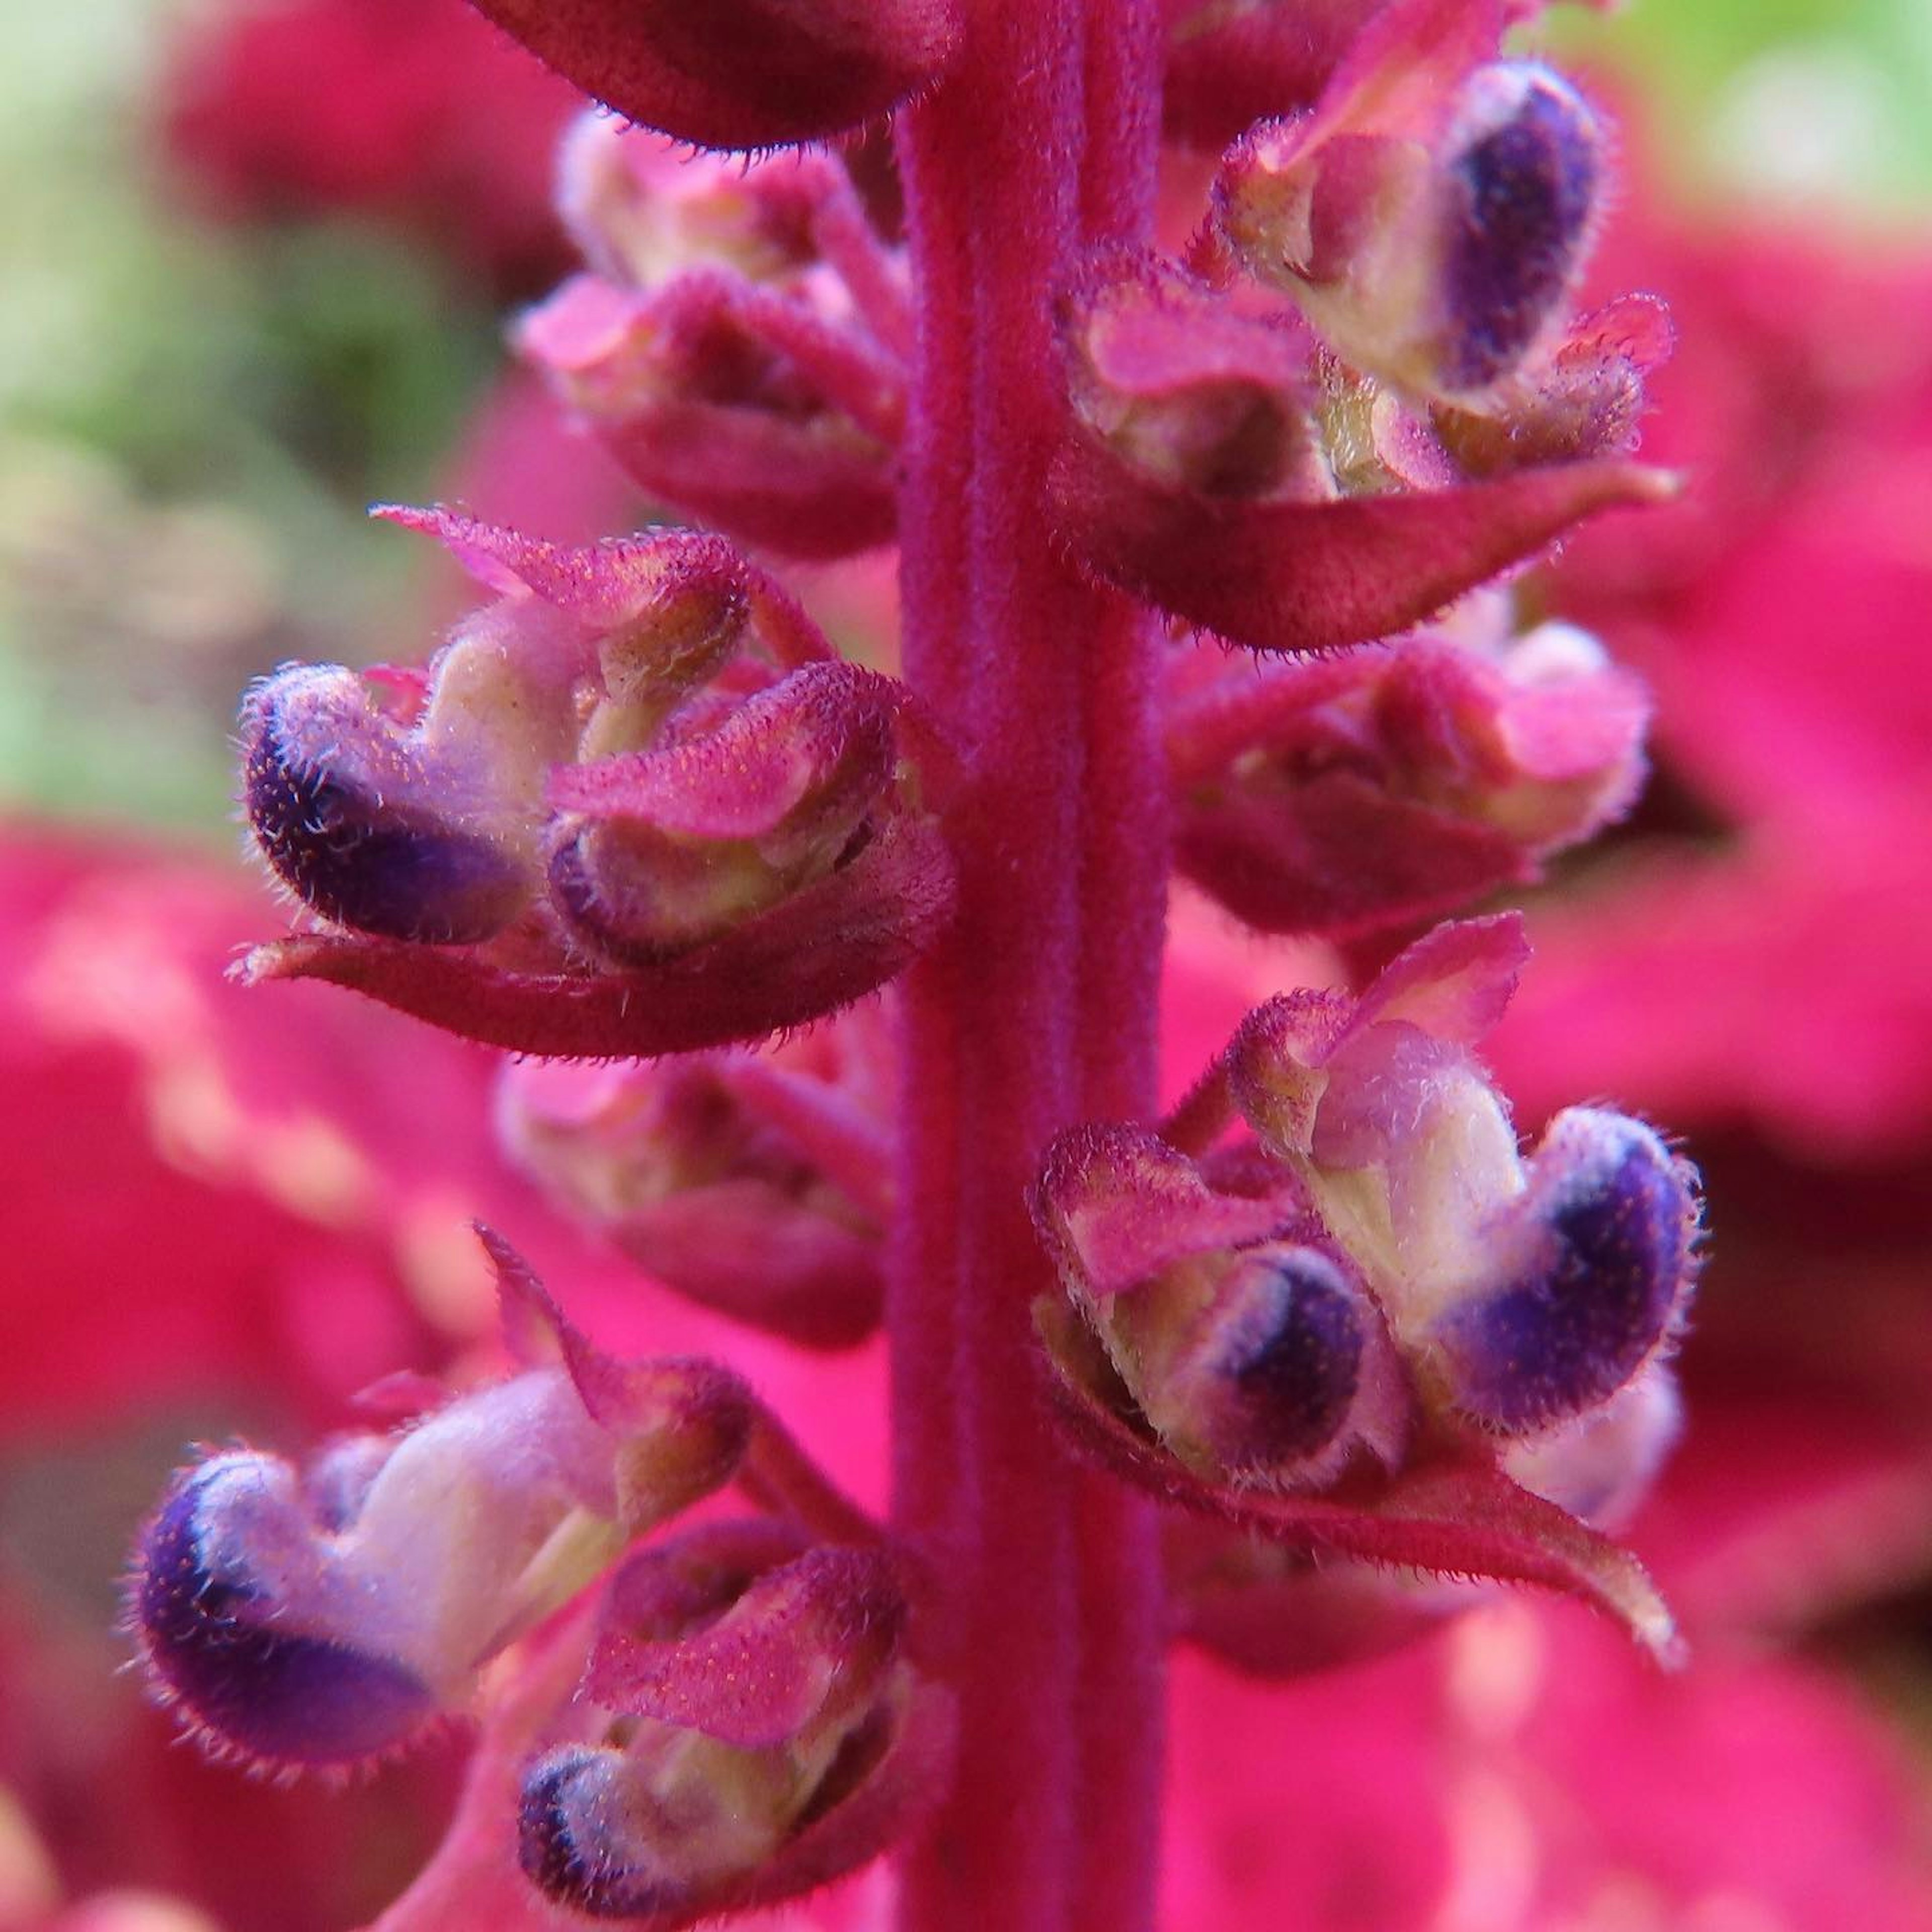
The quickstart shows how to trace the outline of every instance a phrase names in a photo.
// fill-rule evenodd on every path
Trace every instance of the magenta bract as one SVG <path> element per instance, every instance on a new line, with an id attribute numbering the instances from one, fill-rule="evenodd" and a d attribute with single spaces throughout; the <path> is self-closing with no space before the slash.
<path id="1" fill-rule="evenodd" d="M 1132 469 L 1090 434 L 1070 431 L 1053 469 L 1052 489 L 1056 517 L 1080 560 L 1099 577 L 1192 625 L 1256 648 L 1292 652 L 1327 650 L 1383 637 L 1430 619 L 1455 597 L 1540 554 L 1579 520 L 1604 509 L 1666 502 L 1677 489 L 1670 476 L 1632 463 L 1611 459 L 1545 466 L 1491 481 L 1443 488 L 1310 502 L 1230 501 L 1161 484 Z"/>
<path id="2" fill-rule="evenodd" d="M 937 78 L 958 32 L 954 8 L 941 0 L 474 0 L 479 9 L 587 93 L 628 118 L 704 147 L 755 149 L 838 134 L 881 114 Z"/>

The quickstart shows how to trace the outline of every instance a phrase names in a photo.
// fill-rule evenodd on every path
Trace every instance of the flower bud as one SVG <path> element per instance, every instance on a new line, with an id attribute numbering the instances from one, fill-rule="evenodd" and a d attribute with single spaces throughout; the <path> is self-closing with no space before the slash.
<path id="1" fill-rule="evenodd" d="M 590 1067 L 530 1060 L 505 1068 L 499 1088 L 498 1130 L 511 1159 L 567 1210 L 606 1236 L 660 1281 L 691 1298 L 810 1346 L 848 1347 L 873 1330 L 884 1292 L 880 1181 L 890 1169 L 890 1142 L 848 1040 L 854 1025 L 837 1019 L 762 1055 L 689 1056 L 649 1064 Z"/>
<path id="2" fill-rule="evenodd" d="M 1279 1480 L 1282 1472 L 1312 1470 L 1342 1436 L 1359 1390 L 1377 1324 L 1372 1312 L 1333 1260 L 1314 1249 L 1270 1244 L 1231 1256 L 1204 1309 L 1184 1335 L 1160 1335 L 1144 1309 L 1122 1307 L 1118 1326 L 1128 1348 L 1138 1347 L 1142 1405 L 1156 1430 L 1186 1462 L 1210 1468 L 1237 1482 Z M 1149 1357 L 1165 1342 L 1157 1373 Z"/>
<path id="3" fill-rule="evenodd" d="M 704 944 L 828 874 L 850 850 L 894 778 L 898 752 L 886 681 L 843 666 L 809 667 L 748 699 L 710 729 L 699 728 L 656 751 L 578 766 L 553 776 L 550 799 L 566 814 L 558 820 L 548 868 L 552 894 L 576 936 L 619 965 L 658 958 Z"/>
<path id="4" fill-rule="evenodd" d="M 1507 1263 L 1489 1282 L 1471 1286 L 1431 1324 L 1430 1346 L 1441 1354 L 1459 1413 L 1509 1434 L 1539 1431 L 1586 1412 L 1612 1396 L 1667 1340 L 1688 1298 L 1697 1208 L 1689 1173 L 1651 1129 L 1628 1117 L 1595 1108 L 1573 1108 L 1553 1120 L 1530 1167 L 1527 1186 L 1486 1232 Z"/>
<path id="5" fill-rule="evenodd" d="M 274 675 L 250 692 L 242 716 L 245 806 L 258 848 L 279 879 L 322 916 L 361 931 L 426 944 L 466 944 L 489 938 L 512 924 L 530 902 L 540 878 L 529 832 L 530 772 L 490 755 L 501 746 L 483 733 L 465 743 L 452 730 L 402 724 L 380 709 L 365 681 L 352 670 L 328 666 L 292 668 Z M 528 709 L 508 687 L 499 700 L 506 715 Z"/>
<path id="6" fill-rule="evenodd" d="M 573 278 L 519 322 L 514 342 L 581 424 L 596 435 L 641 487 L 740 538 L 797 557 L 842 556 L 890 541 L 895 527 L 896 453 L 906 404 L 903 370 L 814 284 L 790 295 L 756 287 L 735 272 L 686 272 L 652 292 L 639 292 L 587 276 Z"/>
<path id="7" fill-rule="evenodd" d="M 134 1616 L 148 1664 L 164 1692 L 213 1748 L 274 1766 L 344 1764 L 370 1758 L 408 1740 L 439 1712 L 441 1700 L 420 1673 L 382 1648 L 323 1630 L 304 1630 L 290 1616 L 289 1592 L 320 1596 L 322 1573 L 291 1468 L 278 1460 L 238 1453 L 215 1458 L 180 1478 L 142 1538 Z"/>
<path id="8" fill-rule="evenodd" d="M 1662 1658 L 1675 1654 L 1674 1624 L 1640 1564 L 1570 1513 L 1573 1506 L 1611 1514 L 1630 1506 L 1669 1441 L 1670 1400 L 1653 1360 L 1624 1391 L 1546 1442 L 1502 1445 L 1455 1409 L 1425 1324 L 1417 1326 L 1385 1180 L 1322 1168 L 1307 1150 L 1327 1148 L 1330 1072 L 1343 1111 L 1364 1108 L 1348 1036 L 1353 1002 L 1314 995 L 1280 1001 L 1250 1028 L 1172 1118 L 1169 1131 L 1196 1145 L 1218 1138 L 1231 1101 L 1269 1120 L 1263 1144 L 1217 1146 L 1198 1164 L 1144 1128 L 1087 1124 L 1055 1140 L 1031 1202 L 1036 1227 L 1066 1291 L 1034 1304 L 1060 1414 L 1083 1446 L 1121 1477 L 1268 1545 L 1267 1561 L 1232 1560 L 1210 1532 L 1201 1569 L 1177 1576 L 1177 1624 L 1245 1668 L 1289 1673 L 1402 1640 L 1455 1602 L 1329 1580 L 1334 1559 L 1558 1587 L 1607 1610 Z M 1508 975 L 1508 931 L 1446 928 L 1364 997 L 1390 1034 L 1479 1033 Z M 1451 1118 L 1418 1124 L 1432 1144 L 1410 1176 L 1454 1238 L 1457 1166 L 1452 1081 L 1436 1097 Z M 1427 1093 L 1402 1080 L 1400 1056 L 1384 1058 L 1391 1139 Z M 1252 1063 L 1260 1037 L 1282 1055 L 1300 1047 L 1301 1078 L 1272 1093 Z M 1494 1192 L 1478 1133 L 1467 1208 L 1478 1226 Z M 1371 1154 L 1376 1122 L 1358 1119 L 1353 1154 Z"/>
<path id="9" fill-rule="evenodd" d="M 1590 1412 L 1624 1388 L 1669 1339 L 1688 1298 L 1697 1210 L 1692 1172 L 1642 1124 L 1601 1108 L 1575 1108 L 1556 1118 L 1534 1157 L 1525 1162 L 1504 1104 L 1470 1049 L 1500 1016 L 1523 954 L 1516 922 L 1501 919 L 1441 928 L 1395 960 L 1358 1000 L 1330 994 L 1278 1000 L 1250 1016 L 1227 1056 L 1230 1094 L 1265 1144 L 1307 1187 L 1327 1229 L 1361 1272 L 1414 1370 L 1423 1400 L 1438 1413 L 1503 1434 L 1533 1434 Z"/>
<path id="10" fill-rule="evenodd" d="M 527 1312 L 560 1337 L 568 1359 L 451 1402 L 402 1435 L 332 1445 L 305 1477 L 284 1459 L 245 1449 L 221 1453 L 181 1472 L 140 1541 L 130 1600 L 133 1622 L 158 1689 L 213 1749 L 283 1767 L 352 1764 L 406 1743 L 436 1714 L 464 1709 L 485 1662 L 592 1580 L 634 1533 L 728 1478 L 749 1430 L 749 1400 L 734 1378 L 701 1364 L 620 1366 L 596 1354 L 544 1301 Z M 506 1275 L 506 1294 L 542 1295 L 533 1282 Z"/>
<path id="11" fill-rule="evenodd" d="M 606 282 L 640 291 L 655 289 L 694 267 L 729 270 L 755 284 L 790 286 L 804 278 L 827 280 L 826 294 L 836 299 L 836 276 L 826 278 L 818 224 L 827 205 L 853 192 L 837 157 L 815 149 L 777 154 L 752 160 L 704 154 L 592 110 L 580 116 L 566 136 L 560 160 L 557 212 L 590 267 Z"/>
<path id="12" fill-rule="evenodd" d="M 1151 1136 L 1132 1130 L 1084 1129 L 1060 1137 L 1051 1148 L 1034 1208 L 1042 1237 L 1142 1421 L 1171 1454 L 1210 1482 L 1276 1487 L 1312 1485 L 1330 1480 L 1360 1446 L 1392 1459 L 1406 1429 L 1407 1399 L 1378 1314 L 1343 1264 L 1297 1238 L 1306 1219 L 1293 1191 L 1259 1197 L 1217 1192 L 1200 1169 Z"/>
<path id="13" fill-rule="evenodd" d="M 944 1701 L 924 1685 L 901 1647 L 907 1606 L 891 1558 L 876 1550 L 789 1549 L 770 1528 L 725 1523 L 637 1556 L 613 1583 L 608 1627 L 586 1677 L 584 1694 L 617 1716 L 608 1743 L 563 1746 L 538 1761 L 525 1776 L 518 1828 L 523 1869 L 550 1899 L 596 1917 L 629 1917 L 664 1928 L 721 1910 L 775 1900 L 823 1882 L 878 1852 L 937 1792 L 934 1772 L 946 1726 Z"/>
<path id="14" fill-rule="evenodd" d="M 1250 924 L 1264 930 L 1347 937 L 1447 912 L 1484 893 L 1534 879 L 1544 857 L 1579 840 L 1627 807 L 1640 783 L 1647 702 L 1636 679 L 1609 666 L 1594 640 L 1568 626 L 1548 624 L 1518 640 L 1426 634 L 1335 666 L 1291 663 L 1260 673 L 1196 657 L 1177 674 L 1167 729 L 1180 868 Z"/>
<path id="15" fill-rule="evenodd" d="M 244 978 L 323 977 L 486 1043 L 548 1055 L 626 1058 L 713 1047 L 804 1023 L 874 991 L 914 958 L 949 916 L 955 885 L 950 854 L 927 797 L 951 782 L 952 753 L 892 680 L 838 662 L 820 632 L 776 583 L 718 537 L 669 530 L 582 548 L 554 546 L 444 511 L 385 511 L 389 519 L 436 534 L 499 598 L 463 626 L 416 691 L 382 706 L 346 671 L 284 671 L 251 699 L 248 718 L 250 801 L 259 843 L 315 911 L 352 928 L 347 935 L 302 934 L 253 952 L 238 969 Z"/>
<path id="16" fill-rule="evenodd" d="M 1249 271 L 1292 296 L 1321 334 L 1347 362 L 1421 398 L 1477 395 L 1512 374 L 1559 323 L 1589 246 L 1602 175 L 1603 132 L 1591 110 L 1564 80 L 1535 62 L 1485 59 L 1484 40 L 1495 32 L 1476 8 L 1447 20 L 1453 0 L 1404 0 L 1381 15 L 1335 71 L 1313 112 L 1300 119 L 1264 124 L 1230 150 L 1216 190 L 1220 230 Z"/>
<path id="17" fill-rule="evenodd" d="M 1255 315 L 1154 258 L 1123 254 L 1105 258 L 1062 304 L 1060 332 L 1076 420 L 1138 477 L 1213 498 L 1320 500 L 1334 490 L 1316 438 L 1308 367 L 1312 343 L 1294 317 Z"/>
<path id="18" fill-rule="evenodd" d="M 1583 260 L 1600 182 L 1602 133 L 1589 108 L 1561 77 L 1532 62 L 1503 62 L 1472 76 L 1449 145 L 1440 278 L 1446 327 L 1441 382 L 1453 392 L 1484 388 L 1518 364 L 1561 308 Z"/>

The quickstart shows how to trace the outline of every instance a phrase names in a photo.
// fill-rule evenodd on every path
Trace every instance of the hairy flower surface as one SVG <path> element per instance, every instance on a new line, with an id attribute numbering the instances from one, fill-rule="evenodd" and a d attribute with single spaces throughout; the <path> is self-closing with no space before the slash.
<path id="1" fill-rule="evenodd" d="M 1670 1647 L 1670 1623 L 1642 1579 L 1568 1514 L 1626 1512 L 1676 1430 L 1676 1406 L 1661 1361 L 1688 1300 L 1697 1209 L 1692 1175 L 1648 1127 L 1605 1109 L 1575 1108 L 1558 1117 L 1526 1162 L 1504 1106 L 1469 1048 L 1502 1017 L 1525 953 L 1519 927 L 1508 920 L 1441 928 L 1396 959 L 1359 999 L 1310 991 L 1280 997 L 1248 1016 L 1223 1057 L 1160 1135 L 1133 1126 L 1076 1128 L 1050 1148 L 1035 1197 L 1035 1216 L 1086 1334 L 1045 1303 L 1036 1316 L 1081 1423 L 1095 1446 L 1139 1475 L 1263 1532 L 1458 1574 L 1523 1574 L 1510 1564 L 1546 1561 L 1545 1576 L 1616 1606 L 1653 1646 Z M 1340 1522 L 1296 1506 L 1300 1495 L 1335 1498 Z M 1253 1138 L 1216 1145 L 1233 1114 Z M 1420 1490 L 1427 1527 L 1406 1520 Z M 1545 1518 L 1533 1497 L 1568 1507 Z"/>
<path id="2" fill-rule="evenodd" d="M 809 1019 L 874 988 L 927 943 L 949 910 L 951 863 L 921 789 L 919 750 L 936 751 L 892 680 L 841 662 L 791 601 L 720 541 L 673 531 L 588 549 L 562 550 L 442 512 L 391 513 L 439 536 L 500 598 L 456 632 L 424 676 L 392 674 L 386 686 L 338 667 L 289 668 L 251 693 L 243 719 L 247 809 L 259 848 L 275 873 L 316 914 L 356 936 L 292 939 L 253 956 L 250 976 L 330 978 L 488 1043 L 553 1054 L 662 1052 L 715 1045 Z"/>

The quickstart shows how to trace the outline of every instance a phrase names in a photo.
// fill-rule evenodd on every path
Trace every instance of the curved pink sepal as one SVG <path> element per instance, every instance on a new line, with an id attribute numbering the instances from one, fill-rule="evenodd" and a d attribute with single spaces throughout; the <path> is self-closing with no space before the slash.
<path id="1" fill-rule="evenodd" d="M 1321 1496 L 1213 1486 L 1194 1474 L 1118 1408 L 1109 1406 L 1081 1384 L 1094 1373 L 1094 1347 L 1071 1310 L 1048 1298 L 1035 1303 L 1035 1323 L 1055 1361 L 1050 1382 L 1056 1402 L 1084 1448 L 1118 1474 L 1166 1500 L 1242 1526 L 1253 1533 L 1313 1554 L 1332 1553 L 1450 1576 L 1479 1577 L 1549 1588 L 1583 1600 L 1614 1617 L 1660 1663 L 1673 1666 L 1682 1657 L 1674 1618 L 1646 1571 L 1631 1553 L 1484 1462 L 1446 1456 L 1419 1462 L 1386 1479 L 1364 1468 L 1360 1480 Z"/>
<path id="2" fill-rule="evenodd" d="M 1166 1268 L 1208 1249 L 1249 1246 L 1281 1233 L 1303 1205 L 1292 1187 L 1255 1197 L 1216 1192 L 1205 1183 L 1196 1164 L 1144 1127 L 1091 1123 L 1066 1130 L 1052 1143 L 1033 1203 L 1036 1228 L 1064 1274 L 1100 1300 L 1150 1280 Z"/>
<path id="3" fill-rule="evenodd" d="M 494 1269 L 499 1292 L 500 1316 L 506 1350 L 518 1364 L 530 1367 L 561 1361 L 591 1418 L 620 1433 L 634 1420 L 632 1379 L 622 1364 L 600 1349 L 572 1324 L 524 1258 L 496 1231 L 478 1222 L 473 1228 Z"/>
<path id="4" fill-rule="evenodd" d="M 308 977 L 336 983 L 480 1043 L 552 1058 L 642 1058 L 755 1040 L 818 1018 L 872 992 L 905 968 L 940 932 L 952 908 L 953 869 L 944 838 L 930 820 L 890 819 L 872 843 L 842 868 L 722 938 L 655 966 L 584 975 L 518 972 L 494 965 L 476 953 L 350 935 L 301 934 L 253 949 L 234 969 L 245 983 Z"/>
<path id="5" fill-rule="evenodd" d="M 883 1663 L 897 1639 L 904 1605 L 892 1559 L 880 1549 L 809 1549 L 752 1583 L 726 1616 L 707 1628 L 658 1642 L 640 1639 L 618 1626 L 603 1631 L 587 1670 L 583 1693 L 592 1702 L 624 1714 L 645 1716 L 750 1750 L 778 1748 L 802 1732 L 868 1661 Z"/>
<path id="6" fill-rule="evenodd" d="M 1162 485 L 1133 470 L 1090 435 L 1070 430 L 1054 463 L 1049 487 L 1060 531 L 1083 564 L 1102 580 L 1189 622 L 1257 649 L 1298 651 L 1328 650 L 1391 635 L 1426 620 L 1463 592 L 1538 554 L 1580 519 L 1606 508 L 1658 504 L 1676 494 L 1676 480 L 1666 472 L 1618 459 L 1556 465 L 1451 488 L 1306 502 L 1239 502 Z"/>
<path id="7" fill-rule="evenodd" d="M 943 0 L 869 0 L 858 7 L 836 0 L 472 0 L 479 10 L 574 84 L 629 119 L 701 146 L 729 149 L 764 148 L 833 135 L 875 118 L 936 79 L 957 36 L 956 9 Z"/>
<path id="8" fill-rule="evenodd" d="M 839 663 L 803 668 L 784 682 L 755 694 L 713 730 L 656 750 L 554 768 L 546 789 L 552 807 L 595 818 L 639 820 L 670 832 L 694 838 L 757 839 L 772 836 L 810 804 L 814 790 L 824 790 L 842 766 L 852 770 L 846 784 L 880 790 L 890 775 L 896 752 L 892 724 L 903 689 L 894 680 L 853 664 Z"/>
<path id="9" fill-rule="evenodd" d="M 1491 916 L 1442 924 L 1414 942 L 1384 968 L 1359 999 L 1353 1027 L 1403 1020 L 1442 1040 L 1474 1046 L 1499 1024 L 1532 954 L 1522 915 L 1514 910 Z"/>
<path id="10" fill-rule="evenodd" d="M 370 508 L 371 518 L 435 538 L 478 584 L 502 595 L 527 592 L 594 630 L 608 631 L 630 623 L 660 600 L 700 590 L 746 598 L 769 648 L 781 663 L 790 666 L 836 658 L 832 647 L 789 592 L 718 535 L 674 526 L 653 527 L 634 535 L 578 546 L 559 544 L 482 520 L 446 506 L 379 504 Z"/>

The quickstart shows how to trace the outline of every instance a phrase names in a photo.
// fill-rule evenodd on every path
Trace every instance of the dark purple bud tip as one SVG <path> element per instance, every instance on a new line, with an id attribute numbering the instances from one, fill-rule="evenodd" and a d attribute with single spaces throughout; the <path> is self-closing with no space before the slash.
<path id="1" fill-rule="evenodd" d="M 518 1821 L 518 1858 L 524 1872 L 546 1897 L 582 1913 L 595 1917 L 626 1917 L 674 1910 L 689 1902 L 688 1889 L 670 1875 L 641 1868 L 614 1848 L 632 1834 L 623 1830 L 620 1817 L 626 1795 L 621 1754 L 614 1750 L 569 1746 L 553 1753 L 532 1766 L 522 1786 Z"/>
<path id="2" fill-rule="evenodd" d="M 1471 108 L 1476 131 L 1451 163 L 1442 290 L 1450 332 L 1442 375 L 1446 386 L 1462 391 L 1482 388 L 1508 373 L 1520 360 L 1560 304 L 1585 252 L 1599 182 L 1600 132 L 1589 107 L 1560 77 L 1532 64 L 1506 63 L 1483 70 L 1474 80 Z"/>
<path id="3" fill-rule="evenodd" d="M 400 745 L 382 740 L 380 724 L 364 723 L 360 742 L 345 742 L 338 718 L 323 714 L 312 722 L 293 715 L 284 694 L 294 693 L 298 712 L 304 680 L 349 674 L 300 672 L 262 687 L 251 697 L 243 715 L 244 806 L 256 843 L 275 874 L 317 914 L 337 924 L 382 937 L 430 944 L 466 944 L 491 938 L 518 915 L 529 895 L 523 868 L 489 838 L 446 821 L 412 796 L 425 789 Z"/>
<path id="4" fill-rule="evenodd" d="M 292 1627 L 288 1605 L 250 1562 L 242 1531 L 267 1534 L 266 1568 L 284 1568 L 304 1528 L 271 1521 L 283 1508 L 274 1485 L 276 1466 L 255 1456 L 220 1457 L 179 1480 L 142 1538 L 131 1606 L 148 1661 L 163 1691 L 212 1748 L 280 1768 L 344 1767 L 368 1760 L 403 1743 L 435 1712 L 428 1688 L 398 1664 Z M 253 1492 L 239 1511 L 228 1510 L 236 1490 Z"/>
<path id="5" fill-rule="evenodd" d="M 1361 1308 L 1340 1270 L 1329 1258 L 1310 1249 L 1263 1250 L 1243 1258 L 1235 1279 L 1225 1289 L 1222 1312 L 1199 1369 L 1206 1371 L 1205 1431 L 1222 1465 L 1232 1475 L 1261 1477 L 1318 1456 L 1343 1430 L 1360 1384 L 1365 1342 Z"/>
<path id="6" fill-rule="evenodd" d="M 1654 1132 L 1639 1122 L 1610 1112 L 1575 1108 L 1553 1121 L 1534 1164 L 1531 1186 L 1511 1218 L 1527 1234 L 1528 1268 L 1515 1280 L 1445 1314 L 1432 1332 L 1448 1364 L 1458 1409 L 1478 1424 L 1510 1434 L 1536 1432 L 1590 1410 L 1616 1394 L 1668 1336 L 1688 1293 L 1697 1211 L 1691 1176 Z"/>

